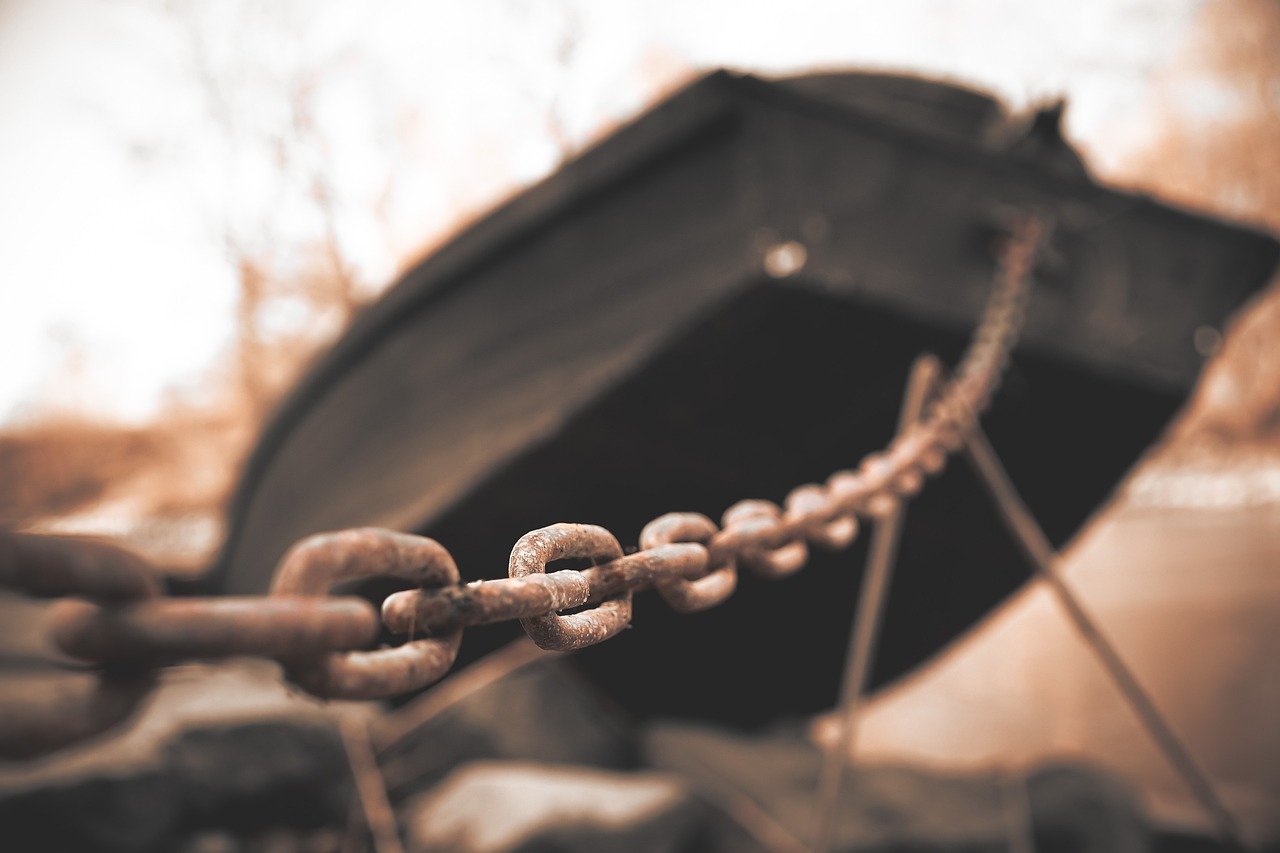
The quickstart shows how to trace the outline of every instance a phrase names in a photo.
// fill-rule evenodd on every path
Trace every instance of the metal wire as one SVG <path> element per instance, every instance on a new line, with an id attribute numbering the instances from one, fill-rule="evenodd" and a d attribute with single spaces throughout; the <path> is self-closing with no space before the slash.
<path id="1" fill-rule="evenodd" d="M 1014 539 L 1040 578 L 1047 584 L 1075 629 L 1095 656 L 1147 733 L 1211 820 L 1220 840 L 1231 849 L 1246 850 L 1240 827 L 1209 776 L 1201 767 L 1116 648 L 1058 570 L 1056 555 L 1048 538 L 1021 497 L 983 430 L 976 425 L 964 435 L 966 455 L 986 487 Z"/>
<path id="2" fill-rule="evenodd" d="M 870 674 L 896 560 L 897 548 L 902 532 L 908 500 L 904 498 L 889 512 L 874 522 L 872 537 L 856 606 L 856 613 L 850 633 L 836 712 L 839 728 L 835 747 L 824 754 L 820 770 L 815 809 L 813 853 L 826 853 L 831 847 L 843 776 L 857 743 L 857 731 L 863 696 Z M 898 430 L 904 431 L 921 416 L 941 374 L 941 365 L 935 358 L 924 354 L 914 363 L 900 412 Z"/>

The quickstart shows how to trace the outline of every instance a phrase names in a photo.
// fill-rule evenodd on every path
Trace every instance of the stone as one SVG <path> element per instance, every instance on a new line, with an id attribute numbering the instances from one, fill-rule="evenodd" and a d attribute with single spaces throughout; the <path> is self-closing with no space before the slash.
<path id="1" fill-rule="evenodd" d="M 1151 834 L 1142 817 L 1134 793 L 1117 777 L 1072 766 L 1045 766 L 1029 774 L 1025 781 L 1026 801 L 1033 824 L 1036 849 L 1040 851 L 1082 851 L 1141 850 L 1152 846 Z"/>
<path id="2" fill-rule="evenodd" d="M 5 849 L 17 851 L 144 851 L 161 849 L 180 821 L 180 808 L 177 793 L 158 770 L 144 770 L 111 775 L 98 775 L 0 794 L 0 826 L 4 827 Z"/>
<path id="3" fill-rule="evenodd" d="M 410 851 L 467 851 L 471 853 L 517 853 L 521 851 L 554 850 L 563 853 L 594 853 L 604 849 L 620 853 L 653 853 L 701 849 L 700 836 L 708 808 L 692 797 L 683 784 L 672 775 L 646 772 L 627 773 L 523 762 L 498 762 L 479 761 L 453 771 L 437 788 L 410 801 L 403 813 Z"/>
<path id="4" fill-rule="evenodd" d="M 1006 851 L 1019 839 L 1032 842 L 1036 851 L 1141 851 L 1150 848 L 1150 834 L 1133 794 L 1120 781 L 1088 767 L 1052 765 L 1025 775 L 997 773 L 939 774 L 911 766 L 878 765 L 846 769 L 835 825 L 833 850 L 849 851 L 920 849 L 943 851 Z M 769 830 L 789 837 L 789 843 L 800 847 L 811 837 L 821 756 L 797 726 L 751 737 L 700 725 L 661 723 L 649 727 L 642 740 L 646 762 L 654 768 L 680 775 L 693 788 L 732 812 L 739 803 L 746 812 L 760 811 Z"/>
<path id="5" fill-rule="evenodd" d="M 226 848 L 239 837 L 281 828 L 310 830 L 345 825 L 351 800 L 350 774 L 343 745 L 330 713 L 314 701 L 300 697 L 283 687 L 276 667 L 258 662 L 237 662 L 215 666 L 193 666 L 169 672 L 134 722 L 92 743 L 76 746 L 42 761 L 0 769 L 0 825 L 6 829 L 6 850 L 142 851 L 175 849 L 197 840 L 211 850 Z"/>
<path id="6" fill-rule="evenodd" d="M 350 772 L 341 738 L 336 729 L 315 723 L 276 719 L 189 729 L 168 742 L 163 749 L 163 776 L 179 792 L 184 822 L 202 826 L 247 829 L 277 826 L 310 828 L 340 822 L 351 800 Z"/>
<path id="7" fill-rule="evenodd" d="M 545 659 L 520 667 L 444 708 L 381 756 L 382 773 L 393 799 L 404 798 L 435 784 L 456 767 L 467 762 L 486 759 L 521 761 L 624 769 L 636 766 L 636 748 L 632 729 L 616 710 L 606 705 L 561 660 Z"/>

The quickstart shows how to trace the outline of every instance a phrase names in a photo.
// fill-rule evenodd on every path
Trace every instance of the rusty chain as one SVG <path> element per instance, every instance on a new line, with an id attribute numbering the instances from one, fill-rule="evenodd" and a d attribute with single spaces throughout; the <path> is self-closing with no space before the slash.
<path id="1" fill-rule="evenodd" d="M 743 500 L 725 511 L 719 525 L 700 513 L 672 512 L 650 522 L 639 535 L 639 550 L 627 555 L 613 533 L 595 525 L 559 523 L 525 534 L 512 549 L 507 578 L 463 583 L 449 551 L 431 538 L 367 527 L 311 536 L 298 543 L 281 559 L 268 597 L 163 597 L 157 573 L 140 557 L 104 542 L 16 533 L 0 534 L 0 586 L 36 597 L 58 598 L 50 615 L 51 637 L 62 652 L 92 665 L 85 686 L 74 696 L 62 690 L 55 705 L 19 701 L 0 705 L 0 756 L 35 756 L 108 729 L 127 718 L 154 686 L 157 668 L 186 661 L 249 655 L 279 660 L 290 682 L 321 698 L 378 699 L 418 690 L 442 678 L 454 663 L 465 628 L 517 619 L 540 648 L 570 651 L 605 641 L 630 625 L 633 593 L 651 587 L 678 612 L 696 612 L 721 604 L 735 592 L 740 567 L 766 579 L 783 579 L 805 566 L 811 546 L 833 551 L 848 547 L 859 533 L 859 518 L 879 518 L 921 489 L 962 445 L 965 430 L 990 401 L 1021 327 L 1031 271 L 1046 226 L 1030 216 L 1012 227 L 982 319 L 954 377 L 921 420 L 855 467 L 792 490 L 781 506 L 765 500 Z M 387 596 L 379 612 L 364 598 L 328 594 L 340 582 L 373 577 L 396 578 L 416 587 Z M 573 559 L 591 561 L 590 568 L 547 571 L 550 562 Z M 400 646 L 375 648 L 382 627 L 407 640 Z"/>

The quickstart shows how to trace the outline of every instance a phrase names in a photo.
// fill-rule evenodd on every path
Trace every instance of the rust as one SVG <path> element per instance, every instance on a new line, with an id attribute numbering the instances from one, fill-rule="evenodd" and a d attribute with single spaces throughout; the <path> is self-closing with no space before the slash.
<path id="1" fill-rule="evenodd" d="M 464 585 L 393 593 L 383 602 L 382 619 L 389 630 L 396 634 L 412 635 L 418 632 L 444 633 L 464 627 L 507 621 L 569 609 L 586 603 L 591 587 L 584 574 L 570 569 L 546 574 L 535 574 L 524 577 L 479 581 Z"/>
<path id="2" fill-rule="evenodd" d="M 546 571 L 546 565 L 555 560 L 575 558 L 609 562 L 623 556 L 621 546 L 609 531 L 595 525 L 560 523 L 526 533 L 515 545 L 510 556 L 509 577 L 518 578 Z M 584 612 L 563 616 L 554 613 L 520 619 L 524 630 L 540 648 L 556 651 L 566 651 L 586 647 L 603 641 L 615 635 L 629 624 L 631 616 L 631 594 L 625 591 Z"/>
<path id="3" fill-rule="evenodd" d="M 886 519 L 945 467 L 948 455 L 964 446 L 996 388 L 1025 314 L 1028 278 L 1045 226 L 1030 218 L 1018 226 L 1002 258 L 982 320 L 955 373 L 917 422 L 899 434 L 884 452 L 869 454 L 855 469 L 836 471 L 824 483 L 800 485 L 785 498 L 785 511 L 770 501 L 744 500 L 725 511 L 720 530 L 710 518 L 694 513 L 669 513 L 649 523 L 640 536 L 640 552 L 625 557 L 612 533 L 594 525 L 557 524 L 525 534 L 512 549 L 507 578 L 462 585 L 451 555 L 432 539 L 373 527 L 311 536 L 294 546 L 280 563 L 268 599 L 164 599 L 157 575 L 143 558 L 101 540 L 0 532 L 0 585 L 34 596 L 88 599 L 60 602 L 52 618 L 55 639 L 64 650 L 86 660 L 111 662 L 108 668 L 72 677 L 56 702 L 42 704 L 0 694 L 0 754 L 34 754 L 103 730 L 126 718 L 152 687 L 154 665 L 243 653 L 280 659 L 293 682 L 321 697 L 371 699 L 415 691 L 441 678 L 456 659 L 463 627 L 517 619 L 539 647 L 566 652 L 612 638 L 630 623 L 632 592 L 652 585 L 677 611 L 692 612 L 718 605 L 735 592 L 739 563 L 767 578 L 783 578 L 804 566 L 810 545 L 830 549 L 846 548 L 858 535 L 860 519 Z M 380 608 L 386 627 L 410 641 L 394 648 L 375 649 L 378 615 L 364 599 L 328 595 L 334 583 L 372 577 L 396 577 L 420 588 L 390 595 Z M 546 572 L 549 562 L 586 558 L 592 568 Z M 590 609 L 564 616 L 559 612 L 584 605 Z"/>
<path id="4" fill-rule="evenodd" d="M 294 545 L 281 561 L 271 587 L 271 595 L 303 594 L 308 595 L 322 594 L 338 582 L 379 576 L 399 578 L 423 586 L 455 585 L 459 580 L 457 568 L 447 550 L 433 539 L 380 528 L 357 528 L 313 535 Z"/>
<path id="5" fill-rule="evenodd" d="M 377 528 L 361 528 L 311 536 L 293 547 L 279 565 L 272 587 L 272 597 L 295 595 L 326 595 L 331 586 L 341 581 L 373 577 L 394 577 L 424 586 L 454 586 L 460 581 L 459 573 L 451 556 L 440 544 L 428 538 Z M 339 653 L 286 661 L 286 672 L 297 684 L 323 698 L 381 698 L 418 690 L 442 677 L 456 658 L 461 643 L 461 630 L 439 637 L 413 640 L 397 648 Z"/>
<path id="6" fill-rule="evenodd" d="M 156 684 L 157 675 L 150 667 L 132 661 L 128 666 L 78 672 L 45 673 L 11 681 L 0 696 L 0 756 L 17 759 L 42 756 L 120 725 L 131 717 Z M 110 603 L 156 600 L 163 590 L 158 577 L 146 559 L 109 542 L 89 537 L 51 536 L 0 531 L 0 585 L 36 597 L 74 596 Z M 83 601 L 66 600 L 57 605 L 95 607 Z"/>
<path id="7" fill-rule="evenodd" d="M 905 464 L 900 466 L 892 484 L 892 491 L 898 498 L 907 498 L 916 496 L 923 488 L 925 477 L 924 472 L 912 460 L 912 464 Z"/>
<path id="8" fill-rule="evenodd" d="M 437 639 L 415 640 L 400 646 L 382 649 L 331 654 L 317 662 L 290 663 L 287 669 L 290 679 L 304 690 L 322 698 L 341 699 L 381 699 L 417 691 L 443 677 L 456 659 L 461 643 L 461 630 Z"/>
<path id="9" fill-rule="evenodd" d="M 897 498 L 893 490 L 898 473 L 886 453 L 878 452 L 869 455 L 863 459 L 858 471 L 866 483 L 870 493 L 865 501 L 863 509 L 866 514 L 874 518 L 883 518 L 895 511 L 898 504 Z"/>
<path id="10" fill-rule="evenodd" d="M 748 507 L 739 514 L 733 510 L 741 504 L 764 503 L 750 499 L 734 505 L 721 517 L 729 516 L 732 521 L 714 534 L 708 545 L 713 557 L 736 556 L 749 551 L 772 550 L 791 543 L 796 537 L 789 524 L 778 516 L 756 511 Z"/>
<path id="11" fill-rule="evenodd" d="M 873 494 L 871 487 L 858 472 L 853 470 L 840 470 L 829 476 L 826 482 L 827 489 L 833 501 L 840 511 L 853 514 L 866 512 L 866 504 Z"/>
<path id="12" fill-rule="evenodd" d="M 656 589 L 670 607 L 680 612 L 690 613 L 708 609 L 721 603 L 730 597 L 737 588 L 736 559 L 723 554 L 713 561 L 707 553 L 702 560 L 701 577 L 687 576 L 656 582 Z M 668 513 L 650 522 L 641 532 L 639 546 L 645 550 L 677 542 L 691 542 L 706 546 L 718 531 L 718 526 L 707 516 L 696 513 Z"/>
<path id="13" fill-rule="evenodd" d="M 942 445 L 938 428 L 917 423 L 912 428 L 894 441 L 890 449 L 890 455 L 908 460 L 917 467 L 920 473 L 926 476 L 936 476 L 944 469 L 946 461 L 946 453 Z"/>
<path id="14" fill-rule="evenodd" d="M 740 560 L 760 576 L 772 579 L 786 577 L 802 568 L 808 557 L 808 547 L 804 540 L 791 535 L 782 521 L 782 511 L 776 504 L 761 500 L 744 500 L 729 508 L 722 517 L 724 532 L 731 535 L 738 527 L 743 547 L 740 553 Z"/>
<path id="15" fill-rule="evenodd" d="M 590 583 L 590 595 L 587 604 L 596 604 L 625 593 L 632 593 L 658 584 L 691 578 L 700 578 L 705 574 L 708 557 L 706 548 L 696 542 L 658 545 L 592 568 L 585 569 L 582 573 Z"/>
<path id="16" fill-rule="evenodd" d="M 842 550 L 853 542 L 858 532 L 857 517 L 852 513 L 837 514 L 834 502 L 827 489 L 813 483 L 793 489 L 787 497 L 784 517 L 812 543 L 830 551 Z"/>
<path id="17" fill-rule="evenodd" d="M 50 616 L 51 633 L 56 644 L 70 656 L 98 662 L 130 661 L 157 664 L 248 655 L 285 659 L 313 653 L 368 648 L 378 637 L 377 611 L 366 601 L 356 597 L 322 598 L 291 596 L 274 598 L 191 598 L 159 599 L 121 606 L 105 607 L 78 600 L 59 601 Z"/>
<path id="18" fill-rule="evenodd" d="M 0 531 L 0 586 L 38 597 L 76 596 L 104 602 L 128 601 L 154 597 L 162 592 L 157 574 L 146 560 L 133 552 L 99 539 L 87 537 L 54 536 Z"/>

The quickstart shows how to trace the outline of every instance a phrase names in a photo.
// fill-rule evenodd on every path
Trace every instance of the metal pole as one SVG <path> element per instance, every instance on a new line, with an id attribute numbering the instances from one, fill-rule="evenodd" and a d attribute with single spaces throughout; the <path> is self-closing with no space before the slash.
<path id="1" fill-rule="evenodd" d="M 840 727 L 836 746 L 824 754 L 821 766 L 814 821 L 813 850 L 824 853 L 830 849 L 845 766 L 850 761 L 856 741 L 858 717 L 891 581 L 901 534 L 906 498 L 897 502 L 890 512 L 875 522 L 847 651 L 840 689 L 837 716 Z M 920 418 L 941 374 L 941 365 L 935 357 L 923 354 L 913 363 L 898 420 L 898 434 Z"/>
<path id="2" fill-rule="evenodd" d="M 370 833 L 375 853 L 404 853 L 394 812 L 389 802 L 384 781 L 377 764 L 369 736 L 367 720 L 347 714 L 339 719 L 340 733 L 350 766 L 358 800 Z"/>
<path id="3" fill-rule="evenodd" d="M 989 491 L 996 506 L 1014 538 L 1032 564 L 1036 573 L 1049 585 L 1075 628 L 1098 659 L 1150 736 L 1215 824 L 1221 840 L 1238 848 L 1244 848 L 1237 822 L 1225 806 L 1207 775 L 1197 765 L 1189 751 L 1158 709 L 1150 695 L 1143 687 L 1058 572 L 1055 551 L 1038 523 L 1020 496 L 977 420 L 964 435 L 966 455 Z"/>

